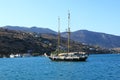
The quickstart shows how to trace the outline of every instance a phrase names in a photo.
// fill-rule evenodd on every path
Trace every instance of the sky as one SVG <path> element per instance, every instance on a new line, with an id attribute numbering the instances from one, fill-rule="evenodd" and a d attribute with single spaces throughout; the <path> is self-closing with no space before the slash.
<path id="1" fill-rule="evenodd" d="M 0 0 L 0 27 L 8 25 L 14 26 L 31 27 L 35 26 L 43 28 L 49 28 L 55 31 L 59 30 L 58 29 L 58 15 L 60 18 L 60 29 L 62 32 L 66 31 L 68 23 L 68 9 L 70 12 L 70 25 L 71 31 L 83 30 L 83 29 L 91 31 L 100 32 L 111 34 L 118 35 L 120 36 L 120 0 Z"/>

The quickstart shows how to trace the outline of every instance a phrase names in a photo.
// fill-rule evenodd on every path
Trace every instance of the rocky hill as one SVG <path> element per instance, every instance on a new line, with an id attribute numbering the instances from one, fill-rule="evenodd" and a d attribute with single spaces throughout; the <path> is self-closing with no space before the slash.
<path id="1" fill-rule="evenodd" d="M 56 51 L 57 47 L 57 35 L 53 34 L 40 34 L 28 32 L 18 31 L 11 30 L 0 28 L 0 57 L 5 56 L 9 56 L 11 54 L 15 54 L 19 53 L 21 54 L 30 52 L 33 55 L 43 55 L 45 53 L 50 54 L 52 52 Z M 70 48 L 71 51 L 83 51 L 91 53 L 109 53 L 112 51 L 105 49 L 101 48 L 97 46 L 98 47 L 92 46 L 91 46 L 84 44 L 76 42 L 71 40 L 70 45 L 71 45 Z M 65 38 L 61 38 L 61 50 L 65 52 L 66 50 L 67 52 L 67 39 Z"/>
<path id="2" fill-rule="evenodd" d="M 55 50 L 54 47 L 55 49 L 56 44 L 54 40 L 50 40 L 40 37 L 40 36 L 33 33 L 24 32 L 11 30 L 5 29 L 0 28 L 0 52 L 1 56 L 6 55 L 6 56 L 10 54 L 23 53 L 28 53 L 26 52 L 31 51 L 31 53 L 40 53 L 38 54 L 48 53 Z"/>
<path id="3" fill-rule="evenodd" d="M 104 48 L 119 48 L 120 46 L 120 36 L 117 36 L 104 33 L 94 32 L 86 30 L 77 30 L 79 31 L 71 32 L 71 39 L 78 42 L 84 43 L 89 45 L 100 46 Z M 58 33 L 50 29 L 46 28 L 41 28 L 33 27 L 29 28 L 16 26 L 4 26 L 3 28 L 11 30 L 17 30 L 29 32 L 42 33 L 52 34 L 56 34 Z M 67 35 L 64 31 L 61 36 L 66 38 L 67 36 Z"/>
<path id="4" fill-rule="evenodd" d="M 106 48 L 113 48 L 120 47 L 120 36 L 118 36 L 102 33 L 94 32 L 86 30 L 81 30 L 73 32 L 71 34 L 71 39 L 76 41 L 81 42 L 86 44 L 98 46 Z M 67 37 L 67 33 L 63 33 L 62 35 L 63 37 Z"/>
<path id="5" fill-rule="evenodd" d="M 46 33 L 55 34 L 58 33 L 50 29 L 46 28 L 41 28 L 35 27 L 35 26 L 30 28 L 17 26 L 4 26 L 3 28 L 11 30 L 16 30 L 30 32 L 31 32 L 35 33 L 33 32 L 38 33 Z"/>

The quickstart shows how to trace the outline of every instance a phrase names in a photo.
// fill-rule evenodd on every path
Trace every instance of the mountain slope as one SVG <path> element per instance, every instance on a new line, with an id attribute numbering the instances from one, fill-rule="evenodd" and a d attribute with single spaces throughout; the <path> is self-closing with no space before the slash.
<path id="1" fill-rule="evenodd" d="M 26 32 L 11 30 L 0 28 L 0 57 L 7 56 L 9 56 L 11 54 L 15 54 L 19 53 L 21 54 L 28 53 L 26 52 L 31 51 L 32 54 L 35 55 L 35 53 L 38 53 L 38 55 L 43 55 L 45 53 L 50 54 L 52 52 L 56 51 L 57 47 L 57 35 L 53 34 L 39 34 Z M 70 50 L 71 52 L 78 51 L 83 51 L 91 53 L 110 53 L 111 51 L 98 47 L 91 46 L 82 44 L 83 43 L 79 43 L 71 40 L 70 45 Z M 67 39 L 61 37 L 61 46 L 60 46 L 62 51 L 66 52 L 67 50 Z"/>
<path id="2" fill-rule="evenodd" d="M 55 50 L 56 43 L 55 42 L 57 41 L 47 39 L 33 33 L 24 32 L 20 31 L 11 30 L 0 28 L 0 57 L 5 56 L 3 55 L 8 56 L 11 54 L 21 53 L 22 54 L 27 53 L 30 49 L 32 52 L 33 53 L 39 53 L 39 55 L 42 55 L 44 53 L 48 53 Z M 52 45 L 49 45 L 50 44 Z"/>
<path id="3" fill-rule="evenodd" d="M 56 34 L 56 32 L 52 30 L 47 28 L 43 28 L 33 27 L 30 28 L 17 26 L 4 26 L 3 28 L 11 30 L 17 30 L 30 32 L 41 33 L 45 33 Z"/>
<path id="4" fill-rule="evenodd" d="M 88 44 L 93 45 L 101 46 L 102 47 L 111 48 L 120 47 L 120 36 L 117 36 L 108 34 L 95 32 L 84 30 L 81 30 L 73 32 L 71 34 L 71 39 L 76 41 Z M 65 33 L 62 34 L 63 37 L 67 37 L 67 34 Z"/>
<path id="5" fill-rule="evenodd" d="M 116 48 L 120 47 L 120 36 L 117 36 L 103 33 L 95 32 L 84 30 L 77 30 L 79 31 L 71 32 L 71 38 L 72 40 L 84 43 L 91 45 L 102 46 L 100 47 L 109 48 Z M 40 33 L 44 34 L 42 33 L 49 34 L 55 34 L 55 35 L 58 33 L 50 29 L 46 28 L 40 28 L 34 27 L 30 28 L 15 26 L 4 26 L 3 28 L 11 30 L 18 30 L 28 32 L 33 32 L 38 33 L 42 34 Z M 67 38 L 67 33 L 62 33 L 61 37 L 62 36 L 66 38 Z"/>

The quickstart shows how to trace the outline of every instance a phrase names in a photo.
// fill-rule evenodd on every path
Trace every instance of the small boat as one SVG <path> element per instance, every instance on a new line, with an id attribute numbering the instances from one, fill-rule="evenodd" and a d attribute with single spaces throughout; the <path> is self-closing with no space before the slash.
<path id="1" fill-rule="evenodd" d="M 13 58 L 19 58 L 23 57 L 19 54 L 10 54 L 10 56 L 8 57 Z"/>
<path id="2" fill-rule="evenodd" d="M 68 35 L 68 51 L 65 53 L 60 53 L 60 47 L 59 49 L 60 43 L 60 29 L 59 31 L 60 25 L 60 18 L 58 18 L 58 26 L 59 24 L 58 31 L 58 53 L 56 54 L 52 54 L 52 52 L 50 56 L 47 56 L 45 53 L 45 57 L 46 56 L 53 61 L 86 61 L 87 57 L 88 59 L 88 54 L 85 52 L 71 52 L 69 51 L 70 45 L 70 29 L 69 25 L 70 19 L 70 13 L 68 13 L 68 33 L 67 31 Z"/>
<path id="3" fill-rule="evenodd" d="M 14 58 L 15 56 L 16 55 L 12 54 L 11 53 L 10 58 Z"/>

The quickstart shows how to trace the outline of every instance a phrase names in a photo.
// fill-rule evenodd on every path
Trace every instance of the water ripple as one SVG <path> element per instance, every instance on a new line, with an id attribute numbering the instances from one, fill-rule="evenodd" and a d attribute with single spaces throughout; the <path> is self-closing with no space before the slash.
<path id="1" fill-rule="evenodd" d="M 120 75 L 119 71 L 120 67 L 120 55 L 114 54 L 109 54 L 107 55 L 103 54 L 101 55 L 90 55 L 90 56 L 86 62 L 53 62 L 48 59 L 48 58 L 43 57 L 19 58 L 12 58 L 0 59 L 0 79 L 3 80 L 120 80 Z"/>

